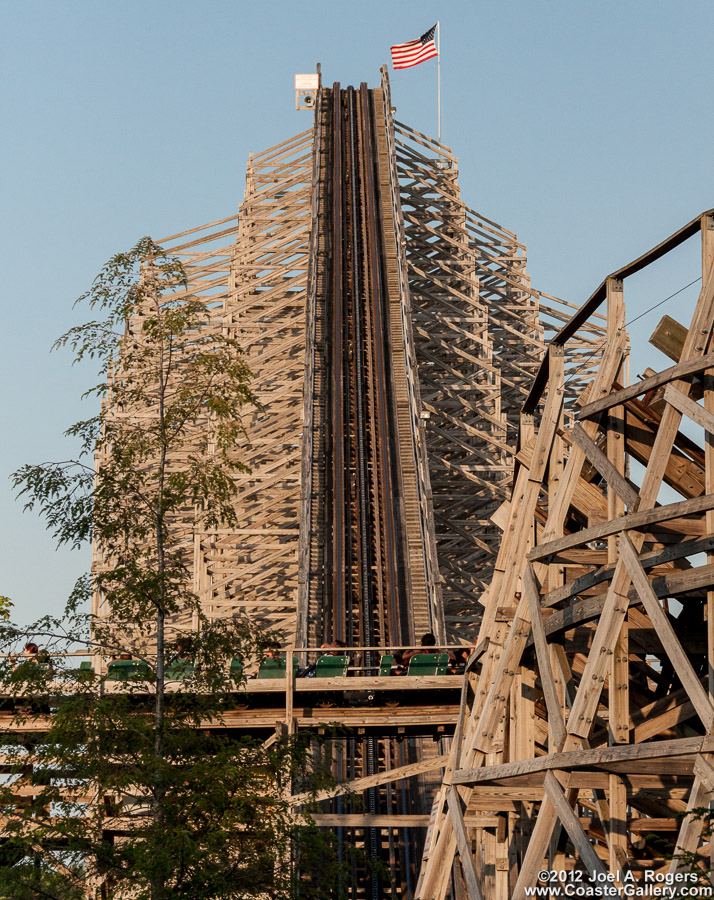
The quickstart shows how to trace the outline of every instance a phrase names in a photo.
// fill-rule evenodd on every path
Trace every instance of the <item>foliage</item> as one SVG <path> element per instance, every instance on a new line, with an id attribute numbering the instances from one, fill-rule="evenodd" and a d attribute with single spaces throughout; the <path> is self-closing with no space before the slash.
<path id="1" fill-rule="evenodd" d="M 93 539 L 97 563 L 90 575 L 78 581 L 62 619 L 45 618 L 28 630 L 0 623 L 0 650 L 20 649 L 29 634 L 49 655 L 6 661 L 1 673 L 6 717 L 12 717 L 15 727 L 5 734 L 5 761 L 16 781 L 0 787 L 5 822 L 0 863 L 0 896 L 11 898 L 97 896 L 138 900 L 289 897 L 294 890 L 290 852 L 300 826 L 286 799 L 293 785 L 307 792 L 326 783 L 312 765 L 308 740 L 281 737 L 268 745 L 239 737 L 229 728 L 235 693 L 228 661 L 255 659 L 275 636 L 258 633 L 246 619 L 208 620 L 191 586 L 192 532 L 235 525 L 236 475 L 245 471 L 238 449 L 243 431 L 241 412 L 245 404 L 257 405 L 238 343 L 212 309 L 216 302 L 191 295 L 182 264 L 148 238 L 109 261 L 83 299 L 104 318 L 70 330 L 56 344 L 72 348 L 76 359 L 98 361 L 101 383 L 87 393 L 103 396 L 100 414 L 67 430 L 81 441 L 79 459 L 22 467 L 12 478 L 28 509 L 39 509 L 58 541 L 75 547 Z M 128 681 L 117 686 L 98 672 L 75 669 L 77 648 L 90 652 L 95 666 L 103 655 L 130 655 L 136 666 Z M 326 873 L 331 855 L 313 828 L 300 835 L 301 853 L 313 852 L 316 840 Z M 310 898 L 310 884 L 299 883 L 299 897 Z"/>

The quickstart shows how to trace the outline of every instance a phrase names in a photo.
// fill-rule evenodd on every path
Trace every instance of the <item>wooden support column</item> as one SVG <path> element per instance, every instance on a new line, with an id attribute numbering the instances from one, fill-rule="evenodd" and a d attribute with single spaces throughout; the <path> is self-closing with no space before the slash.
<path id="1" fill-rule="evenodd" d="M 565 463 L 565 443 L 557 431 L 562 431 L 564 420 L 564 407 L 561 405 L 557 429 L 553 442 L 549 460 L 547 485 L 548 489 L 548 504 L 549 510 L 554 505 L 558 490 L 563 476 Z M 548 566 L 547 587 L 548 591 L 561 587 L 565 582 L 565 569 L 561 563 L 552 563 Z M 562 535 L 562 528 L 552 536 L 557 537 Z M 534 538 L 533 544 L 537 543 Z"/>
<path id="2" fill-rule="evenodd" d="M 535 690 L 535 673 L 529 668 L 521 667 L 515 677 L 512 689 L 511 704 L 510 738 L 509 757 L 511 761 L 529 759 L 533 757 L 535 752 L 534 742 L 535 712 L 534 694 Z"/>
<path id="3" fill-rule="evenodd" d="M 506 816 L 499 816 L 499 826 L 496 829 L 496 863 L 494 900 L 510 900 L 511 893 L 510 886 L 509 838 L 508 829 L 508 821 Z"/>
<path id="4" fill-rule="evenodd" d="M 627 857 L 627 789 L 624 780 L 617 775 L 609 774 L 609 832 L 610 868 L 611 875 L 623 871 Z"/>
<path id="5" fill-rule="evenodd" d="M 567 798 L 556 776 L 558 772 L 550 771 L 546 774 L 544 781 L 544 789 L 558 817 L 561 821 L 581 859 L 590 873 L 605 874 L 604 866 L 584 831 L 581 823 L 573 810 L 571 799 Z"/>
<path id="6" fill-rule="evenodd" d="M 714 270 L 714 216 L 703 216 L 701 222 L 702 280 L 703 284 L 711 275 Z M 714 591 L 708 590 L 706 603 L 707 635 L 708 685 L 710 698 L 714 703 Z M 714 493 L 714 434 L 705 430 L 705 493 Z M 708 369 L 702 375 L 704 391 L 703 401 L 704 409 L 708 412 L 714 414 L 714 369 Z M 707 511 L 706 516 L 706 531 L 710 534 L 714 533 L 714 511 Z M 710 839 L 710 869 L 714 872 L 714 839 Z M 706 559 L 709 564 L 714 563 L 714 552 L 709 552 Z"/>
<path id="7" fill-rule="evenodd" d="M 714 270 L 714 216 L 703 216 L 701 221 L 702 259 L 702 280 L 704 284 Z M 707 591 L 707 630 L 709 690 L 710 696 L 714 701 L 714 590 Z M 705 431 L 705 490 L 708 494 L 714 492 L 714 434 Z M 704 394 L 703 401 L 705 411 L 714 414 L 714 368 L 703 372 Z M 714 533 L 714 511 L 707 511 L 706 516 L 706 529 L 709 534 Z M 714 551 L 707 554 L 707 563 L 714 563 Z M 714 841 L 712 841 L 712 868 L 714 868 Z"/>
<path id="8" fill-rule="evenodd" d="M 560 749 L 565 738 L 564 716 L 561 708 L 565 705 L 565 693 L 561 678 L 557 682 L 561 687 L 560 694 L 553 673 L 550 652 L 546 638 L 540 605 L 540 599 L 538 585 L 532 565 L 528 564 L 524 574 L 524 590 L 531 617 L 532 629 L 542 689 L 548 713 L 549 735 L 553 750 Z"/>
<path id="9" fill-rule="evenodd" d="M 285 698 L 286 704 L 285 717 L 288 734 L 292 735 L 295 729 L 294 706 L 294 670 L 293 666 L 294 650 L 291 648 L 286 651 L 286 661 Z"/>
<path id="10" fill-rule="evenodd" d="M 612 744 L 629 742 L 629 679 L 627 622 L 623 622 L 610 664 L 608 697 L 610 732 L 608 741 Z M 625 326 L 625 307 L 623 297 L 623 283 L 621 279 L 609 278 L 606 285 L 607 297 L 607 340 L 615 345 L 621 360 L 616 379 L 624 388 L 626 339 Z M 623 405 L 618 405 L 609 410 L 606 420 L 607 459 L 617 474 L 624 478 L 626 470 L 625 437 L 625 409 Z M 607 482 L 607 512 L 609 521 L 625 514 L 625 502 L 612 483 Z M 608 536 L 608 563 L 615 564 L 618 556 L 617 535 Z"/>
<path id="11" fill-rule="evenodd" d="M 448 791 L 448 804 L 449 816 L 456 839 L 462 871 L 469 895 L 469 900 L 482 900 L 482 894 L 480 890 L 478 875 L 475 865 L 470 843 L 468 839 L 463 817 L 461 798 L 456 788 L 452 785 Z"/>

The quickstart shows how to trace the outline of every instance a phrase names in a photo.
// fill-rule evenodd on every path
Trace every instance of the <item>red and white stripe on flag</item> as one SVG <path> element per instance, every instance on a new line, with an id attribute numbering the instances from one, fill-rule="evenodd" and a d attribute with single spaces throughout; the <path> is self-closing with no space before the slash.
<path id="1" fill-rule="evenodd" d="M 406 43 L 395 45 L 391 47 L 393 69 L 402 69 L 417 65 L 431 58 L 439 56 L 434 41 L 436 26 L 433 26 L 418 39 Z"/>

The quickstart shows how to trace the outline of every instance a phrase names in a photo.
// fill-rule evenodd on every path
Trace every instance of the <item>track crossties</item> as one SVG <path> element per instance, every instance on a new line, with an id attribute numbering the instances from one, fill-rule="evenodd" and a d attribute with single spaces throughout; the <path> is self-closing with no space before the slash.
<path id="1" fill-rule="evenodd" d="M 429 529 L 420 504 L 414 449 L 414 400 L 408 393 L 393 208 L 390 193 L 382 91 L 335 87 L 322 90 L 316 115 L 320 117 L 320 176 L 315 324 L 314 363 L 313 438 L 310 479 L 312 490 L 309 571 L 309 636 L 319 642 L 339 639 L 353 645 L 384 645 L 409 642 L 428 629 L 442 630 L 437 610 L 428 604 L 425 537 Z"/>

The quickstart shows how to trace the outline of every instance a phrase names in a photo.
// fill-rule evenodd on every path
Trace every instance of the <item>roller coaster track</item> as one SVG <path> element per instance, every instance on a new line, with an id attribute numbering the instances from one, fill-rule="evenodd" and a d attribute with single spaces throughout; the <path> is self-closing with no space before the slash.
<path id="1" fill-rule="evenodd" d="M 399 446 L 396 413 L 402 387 L 393 376 L 390 351 L 389 292 L 378 192 L 378 166 L 374 116 L 374 100 L 367 88 L 340 90 L 339 84 L 324 92 L 325 114 L 332 126 L 326 149 L 331 178 L 324 196 L 331 239 L 329 265 L 321 307 L 325 337 L 324 365 L 327 387 L 324 401 L 329 410 L 321 458 L 316 462 L 328 472 L 324 497 L 320 539 L 325 559 L 321 625 L 324 640 L 367 645 L 413 642 L 411 583 L 407 583 L 409 527 L 417 524 L 405 517 L 401 486 L 406 474 L 399 467 Z"/>
<path id="2" fill-rule="evenodd" d="M 310 507 L 314 527 L 309 554 L 302 558 L 308 608 L 298 611 L 298 619 L 310 627 L 304 639 L 315 643 L 341 641 L 350 646 L 383 646 L 413 643 L 418 633 L 433 628 L 443 634 L 439 608 L 427 603 L 428 557 L 423 538 L 433 530 L 420 517 L 419 486 L 413 449 L 415 416 L 409 406 L 396 253 L 397 249 L 390 194 L 382 92 L 335 86 L 321 91 L 317 112 L 319 144 L 316 148 L 324 175 L 316 198 L 324 259 L 318 275 L 307 334 L 321 335 L 308 350 L 313 383 L 323 385 L 321 396 L 313 395 L 310 407 L 319 413 L 311 424 L 313 449 L 303 483 L 317 486 Z M 385 743 L 367 736 L 358 749 L 366 776 L 375 775 L 384 762 Z M 377 829 L 368 829 L 365 842 L 374 863 L 380 856 Z M 377 674 L 378 656 L 367 650 L 362 661 L 365 674 Z M 379 813 L 378 791 L 369 789 L 365 804 L 369 816 Z M 370 897 L 381 897 L 379 878 L 371 876 Z M 420 756 L 414 740 L 410 742 L 409 757 L 415 761 Z"/>

